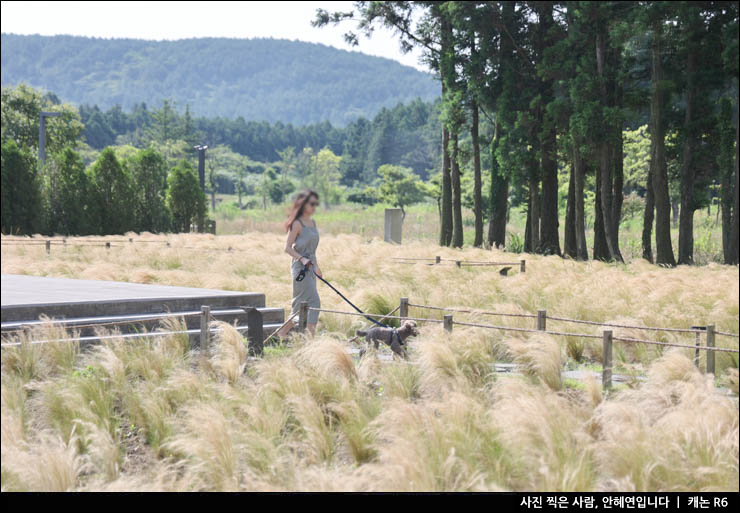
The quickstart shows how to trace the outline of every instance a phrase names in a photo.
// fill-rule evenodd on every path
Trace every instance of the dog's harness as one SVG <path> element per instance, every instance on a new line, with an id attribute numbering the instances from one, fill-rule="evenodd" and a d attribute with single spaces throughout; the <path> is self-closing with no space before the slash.
<path id="1" fill-rule="evenodd" d="M 301 270 L 296 278 L 296 281 L 302 281 L 305 277 L 306 273 L 311 270 L 317 278 L 323 282 L 335 292 L 346 302 L 358 312 L 371 322 L 383 328 L 390 328 L 393 330 L 393 334 L 398 338 L 400 344 L 403 345 L 402 338 L 395 328 L 393 328 L 369 316 L 352 302 L 330 283 L 317 274 L 313 270 L 306 266 L 303 267 L 305 268 Z"/>

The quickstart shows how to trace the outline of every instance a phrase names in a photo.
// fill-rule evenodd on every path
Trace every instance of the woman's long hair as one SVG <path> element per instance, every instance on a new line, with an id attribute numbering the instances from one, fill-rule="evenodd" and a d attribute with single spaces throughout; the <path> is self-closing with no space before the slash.
<path id="1" fill-rule="evenodd" d="M 290 209 L 288 218 L 284 226 L 287 233 L 291 228 L 294 222 L 302 216 L 305 206 L 313 196 L 318 202 L 319 198 L 318 193 L 309 189 L 300 192 L 296 197 L 292 207 Z"/>

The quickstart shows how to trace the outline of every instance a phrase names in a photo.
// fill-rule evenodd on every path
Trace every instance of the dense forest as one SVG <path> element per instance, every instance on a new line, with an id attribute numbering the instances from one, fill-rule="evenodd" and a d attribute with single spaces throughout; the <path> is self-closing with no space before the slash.
<path id="1" fill-rule="evenodd" d="M 407 104 L 399 104 L 392 108 L 383 108 L 373 119 L 357 118 L 343 128 L 335 127 L 328 121 L 300 126 L 279 122 L 247 121 L 241 116 L 236 119 L 193 117 L 187 104 L 181 113 L 166 99 L 159 108 L 149 109 L 145 103 L 138 104 L 128 113 L 118 105 L 104 111 L 97 106 L 82 105 L 79 109 L 81 121 L 84 125 L 83 136 L 88 146 L 100 150 L 107 146 L 126 144 L 145 147 L 152 139 L 162 142 L 181 139 L 192 145 L 203 144 L 211 146 L 225 145 L 235 152 L 259 162 L 274 162 L 281 159 L 281 152 L 290 147 L 298 150 L 309 147 L 319 149 L 326 147 L 346 157 L 342 183 L 348 185 L 358 181 L 371 182 L 380 164 L 400 164 L 410 167 L 424 179 L 434 166 L 441 152 L 434 136 L 440 127 L 438 105 L 417 99 Z M 55 104 L 61 103 L 55 95 L 46 95 Z"/>
<path id="2" fill-rule="evenodd" d="M 712 184 L 720 184 L 724 261 L 738 263 L 738 3 L 730 2 L 356 2 L 354 12 L 316 11 L 315 26 L 356 22 L 356 29 L 347 33 L 347 40 L 356 40 L 381 25 L 398 34 L 402 48 L 420 47 L 430 68 L 439 77 L 442 96 L 440 245 L 463 245 L 463 172 L 472 171 L 475 220 L 475 245 L 505 245 L 507 212 L 512 194 L 527 202 L 527 226 L 524 245 L 527 251 L 587 259 L 584 204 L 588 177 L 595 179 L 593 259 L 620 261 L 619 231 L 624 199 L 624 130 L 649 121 L 649 168 L 644 184 L 643 257 L 662 265 L 693 264 L 694 213 L 712 198 Z M 560 248 L 559 169 L 569 168 L 564 247 Z M 677 174 L 679 221 L 679 248 L 673 248 L 670 233 L 672 172 Z M 490 196 L 484 202 L 481 153 L 489 152 Z M 470 136 L 472 152 L 461 152 L 461 138 Z M 483 231 L 487 211 L 488 232 Z"/>
<path id="3" fill-rule="evenodd" d="M 342 126 L 362 116 L 371 117 L 382 108 L 419 98 L 432 100 L 440 95 L 432 76 L 390 60 L 306 42 L 269 39 L 239 39 L 209 38 L 169 41 L 2 34 L 2 86 L 10 86 L 22 83 L 54 92 L 72 104 L 94 104 L 106 109 L 119 105 L 128 110 L 143 101 L 156 105 L 169 98 L 182 107 L 188 102 L 196 115 L 289 123 L 301 125 L 326 121 Z"/>

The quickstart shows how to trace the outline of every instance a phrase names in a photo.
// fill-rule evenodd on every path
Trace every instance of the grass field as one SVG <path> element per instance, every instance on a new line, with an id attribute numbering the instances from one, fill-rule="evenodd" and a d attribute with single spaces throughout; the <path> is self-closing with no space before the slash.
<path id="1" fill-rule="evenodd" d="M 384 223 L 384 210 L 388 205 L 377 204 L 371 207 L 363 207 L 349 202 L 326 209 L 323 205 L 315 216 L 323 234 L 357 234 L 364 238 L 383 237 Z M 272 233 L 279 232 L 288 207 L 287 205 L 269 205 L 265 210 L 260 208 L 240 210 L 235 206 L 235 196 L 220 195 L 221 203 L 213 216 L 217 221 L 217 234 L 229 235 L 249 233 L 256 231 Z M 694 213 L 694 256 L 696 264 L 723 263 L 720 220 L 717 214 L 717 207 L 713 206 L 711 212 L 703 209 Z M 428 202 L 408 207 L 403 229 L 404 240 L 437 243 L 439 235 L 439 214 L 435 203 Z M 623 257 L 628 262 L 642 258 L 642 214 L 625 215 L 620 225 L 620 246 Z M 525 232 L 526 212 L 522 207 L 511 209 L 507 232 L 507 243 L 509 251 L 520 251 Z M 466 245 L 474 245 L 474 216 L 471 210 L 463 209 L 464 239 Z M 593 213 L 587 207 L 586 224 L 586 238 L 590 256 L 593 248 Z M 671 229 L 674 252 L 678 250 L 678 228 L 675 224 Z M 564 230 L 562 224 L 559 230 L 563 249 Z M 559 218 L 564 220 L 564 211 Z"/>
<path id="2" fill-rule="evenodd" d="M 693 351 L 615 342 L 615 372 L 635 377 L 605 397 L 596 379 L 565 379 L 565 369 L 601 370 L 601 341 L 594 339 L 496 331 L 456 326 L 450 335 L 437 324 L 426 324 L 412 343 L 409 362 L 383 362 L 372 356 L 359 361 L 348 354 L 350 335 L 363 324 L 357 317 L 322 314 L 316 339 L 295 338 L 285 347 L 269 347 L 263 360 L 248 360 L 242 338 L 227 326 L 208 357 L 190 351 L 182 337 L 159 337 L 137 343 L 114 341 L 82 354 L 76 344 L 23 345 L 2 350 L 2 490 L 349 490 L 426 491 L 449 490 L 738 490 L 738 354 L 718 353 L 716 381 L 701 373 L 693 364 Z M 410 228 L 419 214 L 419 232 L 433 225 L 420 206 L 406 217 L 410 243 L 392 247 L 377 238 L 374 209 L 355 220 L 365 233 L 340 233 L 340 221 L 325 211 L 318 220 L 323 235 L 317 256 L 326 278 L 373 314 L 390 312 L 404 295 L 416 303 L 524 314 L 547 308 L 548 315 L 624 324 L 681 328 L 714 323 L 720 331 L 738 332 L 738 268 L 716 265 L 662 269 L 639 260 L 620 265 L 471 249 L 439 248 Z M 146 235 L 134 238 L 168 239 L 172 245 L 115 243 L 113 248 L 53 246 L 49 257 L 42 246 L 2 245 L 2 272 L 265 292 L 268 306 L 290 307 L 291 285 L 281 232 L 267 217 L 253 219 L 243 235 Z M 489 267 L 402 265 L 390 257 L 434 257 L 468 260 L 527 260 L 526 274 L 515 269 L 505 278 Z M 693 334 L 658 333 L 615 328 L 614 335 L 693 344 Z M 455 320 L 533 327 L 531 318 L 485 318 L 455 313 Z M 350 310 L 331 290 L 321 285 L 322 308 Z M 519 376 L 492 373 L 493 362 L 514 362 L 523 371 Z M 548 323 L 548 329 L 599 334 L 599 327 Z M 28 339 L 58 338 L 59 329 L 50 325 L 29 334 Z M 411 309 L 411 316 L 440 318 L 441 312 Z M 737 339 L 717 337 L 717 345 L 737 348 Z"/>

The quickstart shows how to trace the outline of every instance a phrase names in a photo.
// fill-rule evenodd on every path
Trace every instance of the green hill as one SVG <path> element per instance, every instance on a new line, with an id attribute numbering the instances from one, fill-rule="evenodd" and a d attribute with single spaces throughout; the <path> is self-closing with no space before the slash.
<path id="1" fill-rule="evenodd" d="M 65 100 L 78 104 L 96 104 L 104 109 L 119 104 L 127 109 L 142 101 L 156 106 L 169 97 L 182 109 L 187 102 L 194 114 L 211 117 L 217 116 L 304 124 L 327 120 L 338 125 L 344 125 L 360 116 L 371 117 L 382 108 L 419 98 L 429 100 L 439 96 L 439 86 L 431 76 L 395 61 L 317 44 L 286 40 L 209 38 L 166 41 L 2 34 L 2 86 L 15 85 L 21 82 L 52 91 Z"/>

